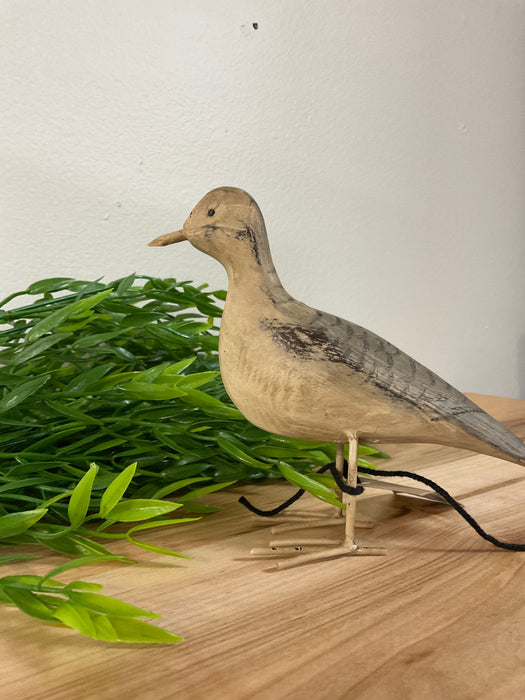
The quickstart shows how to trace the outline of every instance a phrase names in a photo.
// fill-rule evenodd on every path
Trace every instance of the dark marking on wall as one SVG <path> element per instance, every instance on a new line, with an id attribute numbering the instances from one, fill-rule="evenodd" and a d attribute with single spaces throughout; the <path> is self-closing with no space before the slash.
<path id="1" fill-rule="evenodd" d="M 253 25 L 252 26 L 254 30 L 258 30 L 259 26 L 260 25 L 256 22 L 255 22 L 251 24 Z"/>

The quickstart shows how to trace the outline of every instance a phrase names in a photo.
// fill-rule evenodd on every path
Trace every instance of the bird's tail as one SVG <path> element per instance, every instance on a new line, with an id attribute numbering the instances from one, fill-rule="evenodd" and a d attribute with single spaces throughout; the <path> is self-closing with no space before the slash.
<path id="1" fill-rule="evenodd" d="M 481 438 L 484 444 L 484 449 L 480 449 L 481 452 L 518 464 L 525 466 L 525 443 L 511 431 L 487 415 L 490 420 L 490 429 Z"/>
<path id="2" fill-rule="evenodd" d="M 472 410 L 465 411 L 453 421 L 464 431 L 466 439 L 464 447 L 486 454 L 525 466 L 525 444 L 522 439 L 493 417 L 471 402 Z"/>
<path id="3" fill-rule="evenodd" d="M 512 446 L 505 444 L 500 447 L 491 445 L 494 450 L 487 450 L 487 453 L 506 460 L 510 462 L 518 464 L 525 467 L 525 443 L 512 433 L 511 434 L 515 439 Z"/>

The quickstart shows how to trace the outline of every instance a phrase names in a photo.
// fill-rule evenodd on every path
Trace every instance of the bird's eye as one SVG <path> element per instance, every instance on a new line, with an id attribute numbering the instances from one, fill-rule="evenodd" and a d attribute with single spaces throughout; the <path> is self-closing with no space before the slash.
<path id="1" fill-rule="evenodd" d="M 215 212 L 215 210 L 213 209 L 209 209 L 207 213 L 209 217 L 210 217 L 214 216 Z"/>

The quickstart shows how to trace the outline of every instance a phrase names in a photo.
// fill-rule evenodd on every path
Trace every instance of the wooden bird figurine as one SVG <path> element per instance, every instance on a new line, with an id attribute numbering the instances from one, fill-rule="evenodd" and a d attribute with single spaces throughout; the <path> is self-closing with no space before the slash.
<path id="1" fill-rule="evenodd" d="M 349 443 L 348 485 L 356 486 L 358 442 L 424 442 L 455 446 L 525 465 L 525 445 L 519 438 L 445 381 L 387 341 L 358 325 L 308 306 L 295 299 L 283 288 L 273 264 L 262 214 L 256 202 L 245 191 L 230 187 L 219 187 L 206 194 L 194 208 L 181 230 L 158 237 L 148 245 L 163 246 L 185 240 L 219 261 L 227 271 L 229 285 L 219 336 L 219 362 L 223 381 L 230 398 L 248 420 L 262 429 L 289 437 L 337 443 L 337 467 L 342 470 L 344 444 Z M 295 560 L 308 560 L 343 554 L 384 553 L 357 546 L 354 540 L 355 497 L 344 494 L 346 509 L 345 539 L 334 549 L 302 555 Z"/>

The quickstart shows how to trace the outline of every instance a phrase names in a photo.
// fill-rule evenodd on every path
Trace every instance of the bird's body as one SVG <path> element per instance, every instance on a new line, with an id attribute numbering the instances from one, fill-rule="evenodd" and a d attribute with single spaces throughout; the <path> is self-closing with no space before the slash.
<path id="1" fill-rule="evenodd" d="M 336 466 L 343 473 L 344 444 L 349 443 L 347 489 L 343 495 L 346 511 L 344 539 L 320 551 L 301 555 L 293 560 L 300 563 L 338 555 L 383 554 L 384 550 L 358 547 L 354 540 L 358 442 L 425 442 L 455 446 L 525 465 L 525 445 L 519 438 L 440 377 L 379 336 L 353 323 L 314 309 L 294 299 L 283 288 L 273 265 L 262 215 L 255 201 L 244 191 L 228 186 L 211 191 L 197 204 L 181 230 L 155 239 L 150 245 L 161 246 L 185 240 L 222 263 L 228 274 L 229 285 L 219 338 L 219 356 L 222 379 L 230 398 L 249 421 L 265 430 L 290 437 L 337 443 Z M 285 553 L 296 554 L 306 545 L 320 544 L 317 539 L 290 548 L 288 540 L 283 544 Z M 275 554 L 273 543 L 266 553 Z M 291 565 L 284 561 L 277 566 L 281 568 Z"/>
<path id="2" fill-rule="evenodd" d="M 220 364 L 225 387 L 235 404 L 252 423 L 267 430 L 292 437 L 331 442 L 345 442 L 350 431 L 364 442 L 426 442 L 450 445 L 515 461 L 525 460 L 525 447 L 522 441 L 452 386 L 394 346 L 365 328 L 307 306 L 280 293 L 269 305 L 264 293 L 259 300 L 257 292 L 247 297 L 234 284 L 228 295 L 221 328 L 220 345 Z"/>
<path id="3" fill-rule="evenodd" d="M 222 378 L 229 396 L 247 419 L 263 429 L 292 437 L 341 443 L 353 436 L 366 442 L 424 442 L 451 445 L 525 464 L 525 443 L 437 375 L 379 336 L 351 322 L 312 308 L 294 299 L 283 288 L 273 265 L 262 214 L 254 201 L 245 191 L 224 186 L 210 192 L 196 206 L 181 231 L 157 238 L 153 245 L 164 245 L 186 238 L 196 247 L 218 259 L 228 271 L 229 286 L 220 333 L 219 355 Z"/>

